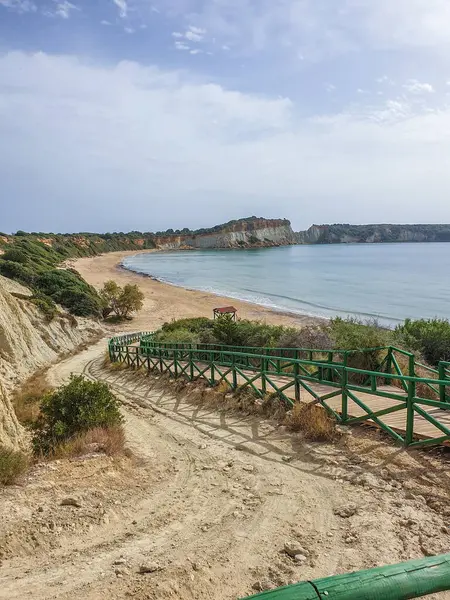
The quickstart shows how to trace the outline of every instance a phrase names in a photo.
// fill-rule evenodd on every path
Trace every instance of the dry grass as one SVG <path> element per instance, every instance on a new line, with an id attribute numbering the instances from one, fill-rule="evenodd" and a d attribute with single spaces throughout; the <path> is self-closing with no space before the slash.
<path id="1" fill-rule="evenodd" d="M 26 472 L 29 466 L 29 459 L 24 453 L 4 448 L 0 448 L 0 485 L 11 485 L 17 482 L 20 477 Z"/>
<path id="2" fill-rule="evenodd" d="M 293 431 L 302 432 L 307 439 L 318 441 L 330 441 L 338 437 L 336 430 L 336 422 L 326 411 L 323 407 L 313 403 L 304 404 L 302 403 L 296 403 L 292 410 L 286 418 L 285 425 Z"/>
<path id="3" fill-rule="evenodd" d="M 47 368 L 33 375 L 26 381 L 22 385 L 15 393 L 13 397 L 13 404 L 17 418 L 22 425 L 30 425 L 36 421 L 39 415 L 39 405 L 42 398 L 51 388 L 46 379 Z"/>
<path id="4" fill-rule="evenodd" d="M 84 433 L 80 434 L 64 443 L 57 446 L 52 454 L 51 459 L 57 459 L 70 458 L 95 453 L 103 453 L 109 456 L 115 456 L 126 453 L 125 444 L 125 435 L 123 427 L 119 425 L 106 428 L 95 428 Z"/>

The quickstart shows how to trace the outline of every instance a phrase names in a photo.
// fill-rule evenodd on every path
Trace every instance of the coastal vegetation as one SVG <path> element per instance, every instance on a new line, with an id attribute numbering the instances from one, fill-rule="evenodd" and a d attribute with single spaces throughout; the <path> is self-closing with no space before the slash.
<path id="1" fill-rule="evenodd" d="M 18 232 L 12 244 L 2 246 L 6 249 L 0 257 L 0 274 L 17 281 L 32 289 L 34 293 L 30 301 L 39 307 L 47 320 L 51 321 L 57 313 L 56 303 L 62 306 L 75 316 L 99 317 L 106 312 L 106 317 L 112 310 L 121 318 L 129 318 L 131 313 L 141 308 L 143 296 L 138 287 L 130 285 L 122 289 L 117 286 L 117 296 L 112 306 L 106 301 L 106 297 L 98 294 L 96 290 L 83 279 L 77 271 L 71 268 L 63 269 L 60 265 L 67 259 L 86 255 L 86 249 L 90 254 L 95 250 L 90 244 L 87 249 L 72 242 L 61 244 L 57 242 L 50 245 L 30 235 Z M 116 237 L 113 235 L 110 250 L 116 247 Z M 89 242 L 94 245 L 95 236 Z M 104 246 L 100 244 L 97 249 Z"/>
<path id="2" fill-rule="evenodd" d="M 390 224 L 373 224 L 363 225 L 341 224 L 324 224 L 322 225 L 314 225 L 306 231 L 302 231 L 295 234 L 298 243 L 315 244 L 364 243 L 422 242 L 450 242 L 450 224 L 414 224 L 410 225 Z"/>
<path id="3" fill-rule="evenodd" d="M 112 312 L 118 320 L 129 319 L 132 312 L 139 311 L 143 306 L 144 295 L 137 285 L 126 284 L 122 289 L 114 280 L 109 280 L 104 285 L 100 293 L 103 304 L 102 314 L 106 319 Z"/>
<path id="4" fill-rule="evenodd" d="M 14 449 L 0 447 L 0 485 L 11 485 L 17 482 L 21 475 L 25 473 L 29 465 L 29 460 L 26 454 L 20 451 L 12 450 Z"/>
<path id="5" fill-rule="evenodd" d="M 355 354 L 351 359 L 353 367 L 369 370 L 375 369 L 378 363 L 378 348 L 392 345 L 414 353 L 418 359 L 433 366 L 450 359 L 450 323 L 445 320 L 433 319 L 416 321 L 408 319 L 394 330 L 382 327 L 375 321 L 361 321 L 355 318 L 344 319 L 337 317 L 321 325 L 307 326 L 299 329 L 256 321 L 242 320 L 234 321 L 229 315 L 224 315 L 215 320 L 204 318 L 183 319 L 164 324 L 160 330 L 156 332 L 155 340 L 164 343 L 202 343 L 263 348 L 304 348 L 322 350 L 338 349 L 343 350 L 374 349 L 373 351 Z"/>
<path id="6" fill-rule="evenodd" d="M 108 431 L 112 432 L 113 437 L 117 439 L 120 435 L 123 420 L 119 408 L 119 402 L 104 382 L 87 380 L 81 375 L 72 375 L 69 383 L 45 394 L 40 402 L 39 414 L 31 426 L 33 433 L 33 446 L 36 455 L 51 455 L 60 452 L 62 447 L 75 441 L 80 445 L 80 436 L 85 436 L 88 432 L 103 430 L 103 435 L 106 439 Z"/>

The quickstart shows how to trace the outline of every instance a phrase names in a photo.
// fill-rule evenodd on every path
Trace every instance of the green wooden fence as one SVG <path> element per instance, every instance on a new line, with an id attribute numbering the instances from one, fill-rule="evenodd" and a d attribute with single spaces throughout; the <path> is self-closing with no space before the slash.
<path id="1" fill-rule="evenodd" d="M 124 363 L 133 368 L 142 368 L 192 380 L 203 379 L 211 386 L 224 385 L 232 390 L 250 388 L 259 399 L 273 393 L 290 408 L 305 395 L 328 411 L 339 423 L 350 425 L 365 423 L 375 424 L 397 442 L 410 447 L 441 444 L 450 441 L 450 401 L 450 363 L 441 363 L 437 370 L 416 362 L 413 354 L 394 347 L 386 347 L 349 351 L 335 350 L 327 351 L 311 349 L 235 347 L 203 344 L 162 344 L 154 340 L 152 333 L 144 332 L 113 338 L 109 343 L 110 361 Z M 387 423 L 385 416 L 404 411 L 400 426 Z M 387 399 L 384 405 L 373 408 L 376 399 Z M 350 406 L 358 408 L 359 415 L 352 414 Z M 374 365 L 369 369 L 357 367 L 362 364 Z M 420 368 L 426 377 L 416 376 Z"/>
<path id="2" fill-rule="evenodd" d="M 331 600 L 404 600 L 421 597 L 450 589 L 450 554 L 426 558 L 357 572 L 308 581 L 262 593 L 251 597 L 255 599 L 268 600 Z"/>

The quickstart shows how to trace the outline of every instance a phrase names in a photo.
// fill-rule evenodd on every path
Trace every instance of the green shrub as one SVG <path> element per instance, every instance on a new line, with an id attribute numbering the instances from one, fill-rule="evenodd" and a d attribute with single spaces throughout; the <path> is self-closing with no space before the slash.
<path id="1" fill-rule="evenodd" d="M 331 336 L 328 326 L 318 327 L 310 326 L 312 327 L 305 327 L 300 330 L 292 329 L 287 329 L 282 335 L 279 340 L 279 346 L 282 348 L 299 348 L 323 350 L 330 350 L 335 347 L 335 343 Z"/>
<path id="2" fill-rule="evenodd" d="M 375 321 L 362 322 L 354 318 L 343 319 L 338 317 L 330 321 L 330 335 L 333 340 L 337 349 L 348 350 L 366 350 L 363 352 L 357 352 L 349 356 L 348 362 L 348 366 L 358 369 L 374 371 L 378 370 L 380 359 L 380 352 L 376 350 L 367 350 L 382 347 L 389 346 L 393 340 L 393 336 L 391 331 L 380 327 Z M 359 377 L 357 373 L 350 377 L 354 382 L 359 382 Z"/>
<path id="3" fill-rule="evenodd" d="M 170 322 L 166 323 L 162 326 L 161 331 L 166 332 L 177 331 L 178 329 L 182 329 L 187 330 L 194 333 L 201 333 L 207 330 L 211 330 L 214 324 L 213 320 L 209 319 L 206 317 L 202 317 L 198 318 L 188 318 L 177 320 Z"/>
<path id="4" fill-rule="evenodd" d="M 176 330 L 167 332 L 161 332 L 155 336 L 156 341 L 166 344 L 175 344 L 179 343 L 188 344 L 198 344 L 200 341 L 199 335 L 196 333 L 188 330 L 188 329 L 181 328 Z"/>
<path id="5" fill-rule="evenodd" d="M 27 266 L 21 263 L 0 259 L 0 274 L 8 278 L 16 280 L 26 285 L 32 285 L 34 280 L 35 276 L 34 272 Z"/>
<path id="6" fill-rule="evenodd" d="M 5 252 L 2 257 L 3 260 L 10 261 L 18 263 L 25 264 L 28 262 L 28 257 L 21 249 L 12 247 Z"/>
<path id="7" fill-rule="evenodd" d="M 144 295 L 137 285 L 126 284 L 122 289 L 114 280 L 108 280 L 104 285 L 100 293 L 102 313 L 103 317 L 107 318 L 112 311 L 120 319 L 131 319 L 131 313 L 142 309 L 143 305 Z"/>
<path id="8" fill-rule="evenodd" d="M 420 352 L 429 364 L 436 365 L 441 361 L 450 361 L 450 322 L 443 319 L 416 320 L 406 319 L 403 325 L 397 326 L 395 330 L 396 342 L 401 344 L 409 348 L 413 351 Z"/>
<path id="9" fill-rule="evenodd" d="M 119 402 L 105 383 L 89 381 L 81 375 L 76 376 L 72 375 L 69 383 L 45 395 L 40 406 L 40 415 L 34 427 L 33 444 L 36 453 L 51 454 L 61 444 L 66 442 L 77 435 L 95 428 L 106 428 L 122 424 L 122 417 L 119 410 Z"/>
<path id="10" fill-rule="evenodd" d="M 101 301 L 97 293 L 93 287 L 89 285 L 73 270 L 52 269 L 44 273 L 38 277 L 35 283 L 36 287 L 44 294 L 52 298 L 54 302 L 62 305 L 68 309 L 72 314 L 79 316 L 99 316 L 101 311 Z"/>
<path id="11" fill-rule="evenodd" d="M 24 474 L 28 467 L 29 463 L 28 458 L 24 453 L 1 447 L 0 448 L 0 484 L 5 485 L 9 485 L 13 484 L 18 480 L 20 476 Z"/>
<path id="12" fill-rule="evenodd" d="M 29 300 L 40 309 L 44 316 L 47 322 L 51 322 L 58 313 L 56 305 L 51 298 L 43 294 L 36 294 Z"/>

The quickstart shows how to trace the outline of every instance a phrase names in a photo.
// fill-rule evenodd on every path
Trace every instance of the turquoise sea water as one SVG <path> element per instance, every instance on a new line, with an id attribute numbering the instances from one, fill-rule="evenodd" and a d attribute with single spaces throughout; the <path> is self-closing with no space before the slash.
<path id="1" fill-rule="evenodd" d="M 393 325 L 407 317 L 417 318 L 450 317 L 450 243 L 417 244 L 361 244 L 300 246 L 247 250 L 225 250 L 170 252 L 137 255 L 125 258 L 122 265 L 136 272 L 152 276 L 162 281 L 191 289 L 201 290 L 248 301 L 280 310 L 322 317 L 355 315 L 364 318 L 378 318 L 381 323 Z"/>

